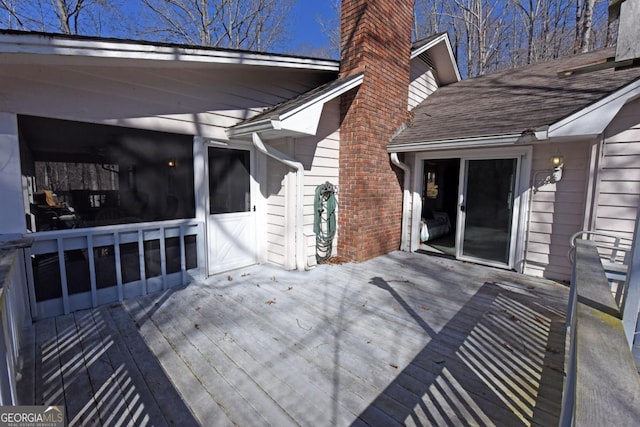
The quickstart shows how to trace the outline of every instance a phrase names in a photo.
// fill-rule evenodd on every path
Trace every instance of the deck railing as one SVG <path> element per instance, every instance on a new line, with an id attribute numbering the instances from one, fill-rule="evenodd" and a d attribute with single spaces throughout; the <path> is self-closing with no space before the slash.
<path id="1" fill-rule="evenodd" d="M 32 247 L 26 250 L 27 259 L 26 270 L 31 312 L 34 319 L 54 316 L 88 308 L 186 284 L 190 281 L 204 277 L 205 267 L 204 224 L 194 220 L 173 220 L 171 221 L 127 224 L 99 227 L 34 233 L 29 235 L 34 241 Z"/>
<path id="2" fill-rule="evenodd" d="M 621 319 L 621 312 L 613 297 L 595 242 L 576 239 L 574 269 L 570 293 L 567 321 L 569 345 L 566 382 L 564 389 L 560 426 L 637 425 L 640 415 L 640 381 L 635 363 L 627 342 Z"/>
<path id="3" fill-rule="evenodd" d="M 29 321 L 26 291 L 24 284 L 24 261 L 22 249 L 11 247 L 7 248 L 0 248 L 0 327 L 0 355 L 4 355 L 0 364 L 0 405 L 18 405 L 16 387 L 17 373 L 20 369 L 20 361 L 19 354 L 22 331 L 25 320 Z"/>

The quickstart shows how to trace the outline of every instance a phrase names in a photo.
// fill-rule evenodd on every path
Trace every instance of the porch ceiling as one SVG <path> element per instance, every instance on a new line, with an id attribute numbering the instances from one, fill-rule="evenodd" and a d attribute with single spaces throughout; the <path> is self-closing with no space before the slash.
<path id="1" fill-rule="evenodd" d="M 65 404 L 69 419 L 79 423 L 114 424 L 120 422 L 187 425 L 379 425 L 412 424 L 558 425 L 564 365 L 564 316 L 567 294 L 565 286 L 504 271 L 421 255 L 396 252 L 361 264 L 325 265 L 307 273 L 287 272 L 268 266 L 254 267 L 219 276 L 188 287 L 75 314 L 37 322 L 28 332 L 31 342 L 20 387 L 22 404 Z"/>

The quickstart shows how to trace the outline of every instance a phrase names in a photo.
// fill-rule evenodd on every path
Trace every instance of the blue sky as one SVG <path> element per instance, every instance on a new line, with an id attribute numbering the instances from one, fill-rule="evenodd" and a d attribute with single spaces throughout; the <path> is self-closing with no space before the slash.
<path id="1" fill-rule="evenodd" d="M 321 26 L 318 22 L 318 17 L 326 21 L 332 18 L 336 14 L 332 8 L 333 0 L 297 0 L 294 6 L 289 19 L 289 23 L 291 26 L 291 40 L 290 44 L 292 48 L 307 44 L 314 48 L 322 48 L 329 44 L 327 37 L 322 32 Z"/>

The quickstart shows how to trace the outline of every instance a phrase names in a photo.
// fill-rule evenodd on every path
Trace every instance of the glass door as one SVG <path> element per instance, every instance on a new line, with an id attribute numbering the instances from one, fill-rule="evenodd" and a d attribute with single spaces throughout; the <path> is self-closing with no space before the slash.
<path id="1" fill-rule="evenodd" d="M 514 198 L 518 163 L 515 157 L 505 159 L 492 159 L 464 160 L 464 166 L 461 170 L 461 189 L 459 197 L 459 223 L 456 250 L 458 258 L 476 261 L 491 265 L 512 267 L 513 249 L 512 236 L 514 217 Z"/>

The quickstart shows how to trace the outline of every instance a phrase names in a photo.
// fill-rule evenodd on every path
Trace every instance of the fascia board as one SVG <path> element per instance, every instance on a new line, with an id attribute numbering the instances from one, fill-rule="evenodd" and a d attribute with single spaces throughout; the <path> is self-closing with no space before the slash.
<path id="1" fill-rule="evenodd" d="M 456 60 L 447 34 L 443 32 L 443 34 L 418 49 L 414 50 L 411 54 L 411 61 L 427 51 L 431 49 L 440 43 L 444 43 L 447 50 L 453 71 L 458 82 L 462 80 Z"/>
<path id="2" fill-rule="evenodd" d="M 316 104 L 324 104 L 330 101 L 348 91 L 362 84 L 364 78 L 364 74 L 350 80 L 328 92 L 322 94 L 317 97 L 312 99 L 308 102 L 297 107 L 280 115 L 280 120 L 284 120 Z"/>
<path id="3" fill-rule="evenodd" d="M 448 39 L 448 37 L 446 33 L 444 33 L 437 37 L 433 40 L 417 49 L 413 50 L 411 53 L 411 61 L 436 45 L 444 40 Z"/>
<path id="4" fill-rule="evenodd" d="M 637 80 L 632 83 L 589 106 L 551 125 L 548 133 L 550 138 L 597 135 L 601 134 L 617 114 L 624 104 L 629 100 L 640 95 L 640 80 Z"/>
<path id="5" fill-rule="evenodd" d="M 362 84 L 364 76 L 360 75 L 329 91 L 323 93 L 303 104 L 279 115 L 266 118 L 258 122 L 241 125 L 228 129 L 227 134 L 231 137 L 244 136 L 256 132 L 260 133 L 271 130 L 281 130 L 290 131 L 304 135 L 315 135 L 317 130 L 324 105 L 328 102 L 348 91 Z"/>
<path id="6" fill-rule="evenodd" d="M 0 34 L 0 53 L 32 54 L 88 57 L 187 62 L 265 66 L 338 72 L 340 64 L 336 61 L 246 52 L 238 52 L 221 50 L 163 46 L 130 42 L 123 42 L 91 40 L 78 40 L 58 38 L 52 36 L 38 35 L 28 35 Z"/>
<path id="7" fill-rule="evenodd" d="M 430 151 L 450 149 L 475 148 L 482 148 L 516 144 L 522 141 L 522 134 L 509 134 L 507 135 L 502 135 L 482 137 L 454 139 L 435 141 L 426 141 L 422 142 L 392 145 L 388 146 L 388 152 L 407 152 Z"/>

